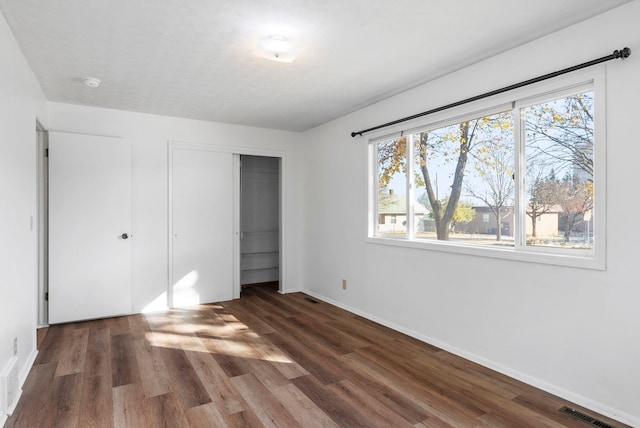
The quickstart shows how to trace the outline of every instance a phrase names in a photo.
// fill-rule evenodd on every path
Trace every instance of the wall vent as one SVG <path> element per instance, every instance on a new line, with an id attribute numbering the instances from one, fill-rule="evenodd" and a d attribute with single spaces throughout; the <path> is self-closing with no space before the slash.
<path id="1" fill-rule="evenodd" d="M 613 428 L 612 426 L 604 422 L 587 415 L 569 407 L 564 406 L 559 410 L 564 413 L 572 416 L 594 426 L 602 428 Z"/>
<path id="2" fill-rule="evenodd" d="M 9 415 L 13 412 L 17 403 L 19 395 L 19 387 L 18 372 L 17 357 L 12 357 L 4 369 L 0 374 L 0 412 Z"/>

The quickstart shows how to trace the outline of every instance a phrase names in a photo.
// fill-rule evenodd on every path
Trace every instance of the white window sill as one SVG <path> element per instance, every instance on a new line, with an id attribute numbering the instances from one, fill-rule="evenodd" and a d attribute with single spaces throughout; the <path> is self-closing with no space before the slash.
<path id="1" fill-rule="evenodd" d="M 452 242 L 440 241 L 413 240 L 397 238 L 377 237 L 367 237 L 366 242 L 372 244 L 383 245 L 451 253 L 518 261 L 597 270 L 605 270 L 606 266 L 604 256 L 599 257 L 592 252 L 588 252 L 588 255 L 564 254 L 552 253 L 543 248 L 537 247 L 530 250 L 518 250 L 514 247 L 495 248 L 487 246 L 477 246 Z"/>

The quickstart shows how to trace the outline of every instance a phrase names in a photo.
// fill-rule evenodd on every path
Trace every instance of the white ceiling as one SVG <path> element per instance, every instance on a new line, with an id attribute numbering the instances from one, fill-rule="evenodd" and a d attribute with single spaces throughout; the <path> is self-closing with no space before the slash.
<path id="1" fill-rule="evenodd" d="M 303 131 L 407 89 L 623 4 L 628 0 L 179 0 L 0 0 L 0 8 L 41 85 L 48 100 L 62 102 L 286 130 Z M 293 63 L 273 62 L 254 54 L 260 38 L 273 34 L 283 35 L 302 49 Z M 98 89 L 87 88 L 80 81 L 85 76 L 98 77 L 103 83 Z"/>

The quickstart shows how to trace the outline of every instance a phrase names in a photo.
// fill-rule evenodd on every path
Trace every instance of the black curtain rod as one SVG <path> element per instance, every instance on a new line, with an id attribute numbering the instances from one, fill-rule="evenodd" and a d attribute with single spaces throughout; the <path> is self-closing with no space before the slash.
<path id="1" fill-rule="evenodd" d="M 512 90 L 552 78 L 584 68 L 614 59 L 620 58 L 624 59 L 630 56 L 631 52 L 630 48 L 626 47 L 621 50 L 615 50 L 612 54 L 571 67 L 567 68 L 524 81 L 482 94 L 456 102 L 400 119 L 396 120 L 380 125 L 374 127 L 350 133 L 353 138 L 358 135 L 362 136 L 365 133 L 394 125 L 448 109 Z"/>

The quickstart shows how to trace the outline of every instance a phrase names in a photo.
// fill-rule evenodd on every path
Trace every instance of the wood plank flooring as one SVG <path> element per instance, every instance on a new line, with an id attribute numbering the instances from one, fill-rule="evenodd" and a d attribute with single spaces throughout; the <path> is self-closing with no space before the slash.
<path id="1" fill-rule="evenodd" d="M 40 353 L 26 381 L 21 399 L 6 427 L 350 427 L 589 427 L 587 423 L 558 411 L 565 405 L 618 428 L 624 425 L 424 343 L 300 293 L 279 295 L 273 286 L 246 287 L 240 300 L 152 314 L 131 316 L 53 326 L 39 333 Z"/>

